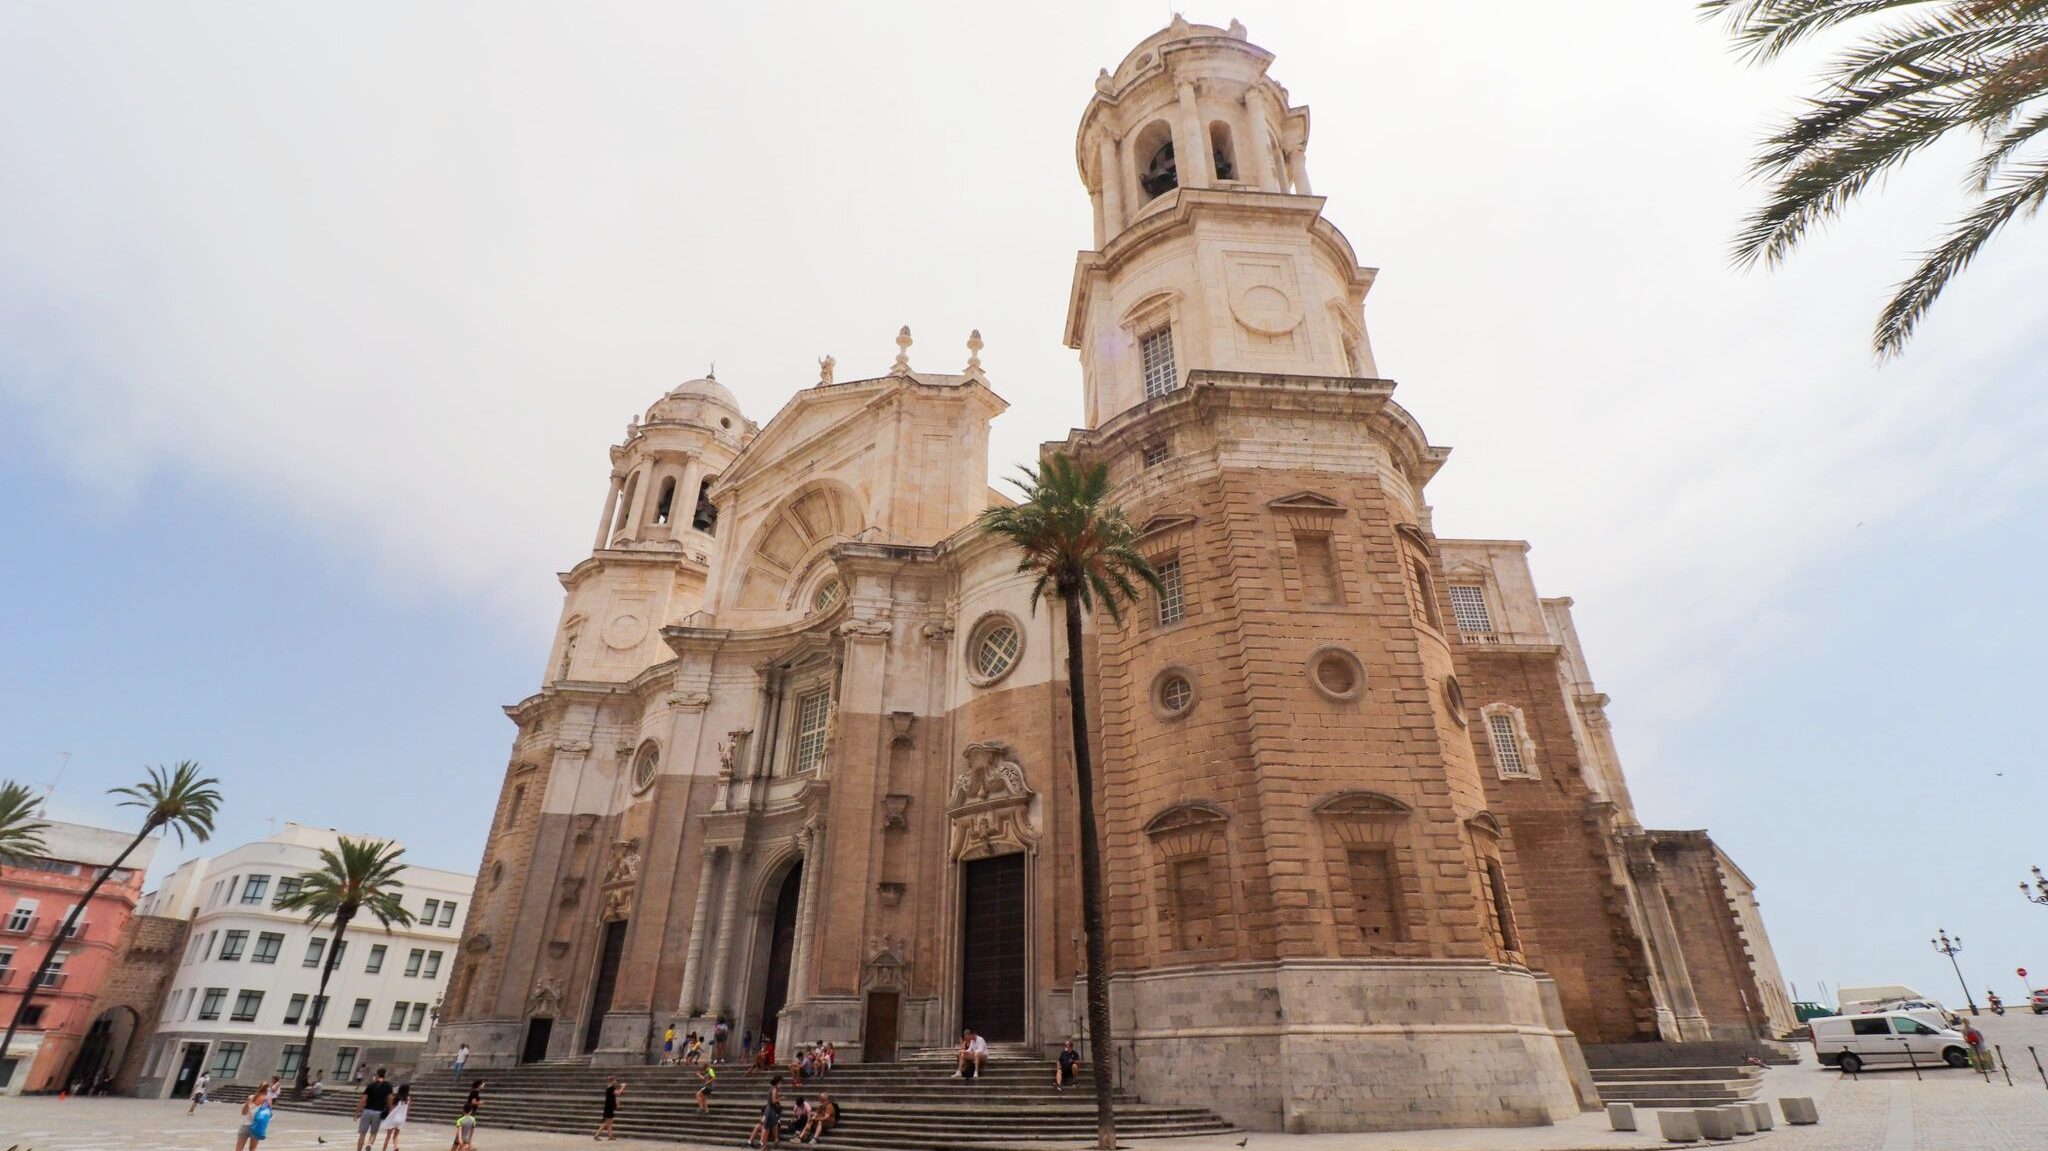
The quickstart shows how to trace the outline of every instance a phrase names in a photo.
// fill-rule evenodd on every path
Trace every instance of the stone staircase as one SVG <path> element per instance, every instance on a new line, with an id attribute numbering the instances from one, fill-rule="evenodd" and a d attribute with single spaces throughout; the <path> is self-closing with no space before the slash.
<path id="1" fill-rule="evenodd" d="M 1721 1106 L 1753 1099 L 1762 1089 L 1762 1072 L 1750 1065 L 1690 1067 L 1680 1066 L 1591 1068 L 1591 1073 L 1603 1102 L 1628 1102 L 1639 1108 L 1695 1108 Z"/>
<path id="2" fill-rule="evenodd" d="M 846 1064 L 801 1089 L 807 1099 L 829 1092 L 842 1108 L 842 1122 L 823 1143 L 856 1151 L 1042 1151 L 1050 1145 L 1086 1143 L 1094 1137 L 1093 1101 L 1085 1063 L 1073 1089 L 1055 1090 L 1052 1061 L 1020 1048 L 994 1048 L 985 1075 L 975 1080 L 953 1080 L 954 1056 L 950 1049 L 914 1052 L 894 1064 Z M 446 1071 L 425 1073 L 413 1083 L 410 1129 L 444 1132 L 458 1115 L 471 1078 L 487 1078 L 480 1131 L 513 1129 L 588 1134 L 598 1126 L 606 1077 L 617 1074 L 627 1085 L 615 1127 L 620 1137 L 739 1145 L 755 1123 L 767 1096 L 769 1075 L 723 1064 L 709 1115 L 695 1109 L 696 1072 L 688 1066 L 611 1068 L 569 1065 L 537 1065 L 495 1070 L 471 1067 L 460 1085 Z M 1126 1095 L 1118 1095 L 1118 1134 L 1138 1138 L 1229 1133 L 1232 1126 L 1202 1108 L 1146 1105 Z M 319 1100 L 282 1100 L 279 1108 L 345 1116 L 354 1114 L 359 1090 L 333 1086 Z M 245 1085 L 221 1085 L 213 1097 L 238 1102 L 252 1089 Z M 785 1116 L 798 1093 L 785 1072 Z"/>

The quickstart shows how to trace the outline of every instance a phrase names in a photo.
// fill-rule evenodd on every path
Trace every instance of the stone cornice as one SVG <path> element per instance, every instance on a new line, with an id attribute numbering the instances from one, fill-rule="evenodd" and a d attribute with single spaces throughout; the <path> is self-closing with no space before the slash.
<path id="1" fill-rule="evenodd" d="M 573 589 L 578 584 L 612 566 L 664 566 L 672 569 L 687 568 L 707 573 L 712 537 L 706 536 L 702 558 L 690 552 L 680 541 L 650 541 L 645 550 L 610 548 L 601 549 L 566 571 L 557 573 L 559 581 L 565 589 Z"/>
<path id="2" fill-rule="evenodd" d="M 720 476 L 709 495 L 723 510 L 726 496 L 761 471 L 809 446 L 822 444 L 846 434 L 855 423 L 854 417 L 895 402 L 905 391 L 916 391 L 926 402 L 944 397 L 967 403 L 978 403 L 990 418 L 1007 409 L 1008 404 L 980 377 L 913 372 L 910 376 L 889 376 L 804 389 L 791 398 L 747 445 Z M 790 426 L 806 408 L 865 397 L 865 402 L 845 405 L 849 413 L 805 438 L 784 443 Z"/>

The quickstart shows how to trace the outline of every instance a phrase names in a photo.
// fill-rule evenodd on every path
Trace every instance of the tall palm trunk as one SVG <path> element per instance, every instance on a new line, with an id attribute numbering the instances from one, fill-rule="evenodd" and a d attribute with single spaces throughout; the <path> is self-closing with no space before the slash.
<path id="1" fill-rule="evenodd" d="M 314 1042 L 318 1026 L 324 1019 L 325 993 L 341 952 L 345 933 L 356 911 L 345 905 L 334 916 L 334 938 L 322 966 L 321 976 L 309 1015 L 305 1042 L 295 1084 L 296 1091 L 302 1093 L 307 1089 Z"/>
<path id="2" fill-rule="evenodd" d="M 104 867 L 72 909 L 54 938 L 42 962 L 23 991 L 15 1013 L 0 1041 L 0 1060 L 5 1060 L 13 1039 L 60 948 L 80 917 L 112 873 L 122 867 L 129 856 L 156 827 L 147 822 L 138 834 L 112 863 Z"/>
<path id="3" fill-rule="evenodd" d="M 1098 1148 L 1109 1151 L 1116 1146 L 1111 1061 L 1114 1057 L 1108 990 L 1102 870 L 1085 697 L 1085 659 L 1082 647 L 1082 618 L 1078 593 L 1061 595 L 1065 612 L 1071 724 L 1081 841 L 1082 913 L 1086 948 L 1088 1041 L 1098 1124 Z"/>

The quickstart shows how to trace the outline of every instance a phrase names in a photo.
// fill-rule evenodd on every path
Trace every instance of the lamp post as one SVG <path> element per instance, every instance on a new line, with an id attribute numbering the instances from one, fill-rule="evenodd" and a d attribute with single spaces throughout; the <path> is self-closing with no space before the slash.
<path id="1" fill-rule="evenodd" d="M 1959 936 L 1950 938 L 1943 929 L 1938 929 L 1938 937 L 1931 942 L 1935 950 L 1949 957 L 1966 997 L 1966 1001 L 1973 1016 L 1980 1013 L 1961 975 L 1959 965 L 1955 957 L 1962 949 L 1962 942 Z"/>
<path id="2" fill-rule="evenodd" d="M 2019 888 L 2023 896 L 2031 902 L 2048 907 L 2048 876 L 2044 876 L 2042 869 L 2037 865 L 2031 868 L 2033 879 L 2032 885 L 2024 881 L 2020 882 Z"/>

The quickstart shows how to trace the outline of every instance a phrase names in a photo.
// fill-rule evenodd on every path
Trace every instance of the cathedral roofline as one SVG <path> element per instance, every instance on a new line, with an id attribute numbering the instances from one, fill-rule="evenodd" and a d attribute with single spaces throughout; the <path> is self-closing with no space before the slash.
<path id="1" fill-rule="evenodd" d="M 1364 297 L 1375 282 L 1378 269 L 1360 266 L 1355 250 L 1343 234 L 1321 214 L 1325 197 L 1239 189 L 1181 188 L 1160 197 L 1165 206 L 1152 209 L 1099 249 L 1077 252 L 1064 336 L 1066 347 L 1080 349 L 1088 301 L 1095 273 L 1110 274 L 1158 240 L 1189 231 L 1199 216 L 1252 211 L 1280 218 L 1295 217 L 1309 233 L 1333 250 L 1343 267 L 1350 270 L 1349 286 Z"/>
<path id="2" fill-rule="evenodd" d="M 823 441 L 843 431 L 856 416 L 893 400 L 901 392 L 912 388 L 957 393 L 983 404 L 990 418 L 1007 410 L 1008 405 L 980 375 L 908 372 L 869 379 L 812 386 L 796 393 L 741 450 L 711 489 L 710 498 L 722 505 L 725 496 L 750 477 L 753 470 L 807 444 Z M 844 401 L 865 394 L 868 402 L 849 407 L 846 416 L 821 429 L 807 439 L 788 444 L 778 443 L 805 408 Z"/>

